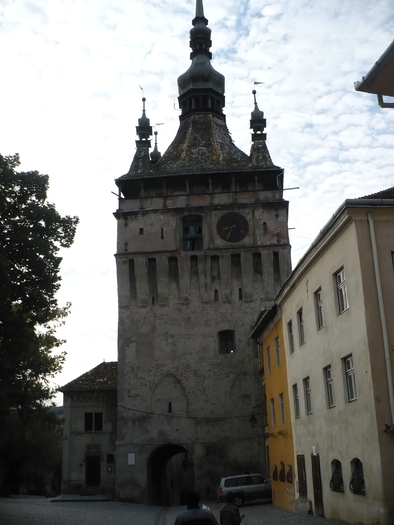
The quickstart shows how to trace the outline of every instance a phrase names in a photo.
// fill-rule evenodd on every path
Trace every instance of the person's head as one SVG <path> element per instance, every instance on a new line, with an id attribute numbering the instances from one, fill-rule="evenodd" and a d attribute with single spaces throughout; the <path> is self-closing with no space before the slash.
<path id="1" fill-rule="evenodd" d="M 227 503 L 231 503 L 233 504 L 235 500 L 235 494 L 232 492 L 228 492 L 226 496 L 226 499 Z"/>
<path id="2" fill-rule="evenodd" d="M 193 490 L 187 495 L 186 502 L 188 509 L 197 508 L 199 505 L 200 498 L 199 493 L 195 490 Z"/>

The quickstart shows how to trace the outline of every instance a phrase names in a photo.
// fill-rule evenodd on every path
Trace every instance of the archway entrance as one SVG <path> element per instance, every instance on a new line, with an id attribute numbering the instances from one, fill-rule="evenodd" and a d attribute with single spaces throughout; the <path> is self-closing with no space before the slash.
<path id="1" fill-rule="evenodd" d="M 150 455 L 147 466 L 148 470 L 148 497 L 151 504 L 162 506 L 173 506 L 185 504 L 185 496 L 189 491 L 194 489 L 194 464 L 192 459 L 185 448 L 179 445 L 171 444 L 158 446 Z"/>

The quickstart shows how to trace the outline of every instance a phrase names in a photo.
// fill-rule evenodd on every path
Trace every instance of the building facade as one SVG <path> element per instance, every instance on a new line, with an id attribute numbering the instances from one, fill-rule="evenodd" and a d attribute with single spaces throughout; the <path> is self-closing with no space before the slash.
<path id="1" fill-rule="evenodd" d="M 115 487 L 115 453 L 117 422 L 117 362 L 104 362 L 61 388 L 64 400 L 63 455 L 62 482 L 62 494 L 93 494 L 102 493 L 113 495 Z"/>
<path id="2" fill-rule="evenodd" d="M 263 311 L 252 332 L 252 337 L 259 342 L 261 355 L 262 374 L 263 410 L 265 417 L 265 442 L 267 473 L 271 480 L 273 504 L 278 507 L 293 511 L 295 510 L 295 493 L 294 454 L 292 424 L 290 409 L 290 399 L 287 376 L 287 355 L 285 349 L 282 324 L 281 310 L 275 305 Z"/>
<path id="3" fill-rule="evenodd" d="M 276 300 L 281 311 L 287 360 L 287 376 L 292 399 L 291 413 L 298 492 L 295 509 L 311 510 L 316 514 L 353 523 L 378 523 L 382 525 L 394 525 L 394 484 L 392 478 L 392 466 L 394 462 L 394 365 L 392 353 L 394 346 L 394 326 L 392 322 L 394 307 L 394 193 L 392 189 L 369 197 L 345 201 L 319 235 L 280 290 Z"/>
<path id="4" fill-rule="evenodd" d="M 283 198 L 283 170 L 272 162 L 266 143 L 264 115 L 255 100 L 249 125 L 252 130 L 252 144 L 249 156 L 235 146 L 229 134 L 224 113 L 224 77 L 211 66 L 211 33 L 204 15 L 202 0 L 196 0 L 196 13 L 190 33 L 191 67 L 178 78 L 180 117 L 178 133 L 162 157 L 156 145 L 150 154 L 152 131 L 143 99 L 143 111 L 137 127 L 136 151 L 129 172 L 116 180 L 119 191 L 119 205 L 114 215 L 117 221 L 118 337 L 118 428 L 116 480 L 117 498 L 165 505 L 183 503 L 186 490 L 196 488 L 205 499 L 215 499 L 220 476 L 264 468 L 263 442 L 258 437 L 261 422 L 253 429 L 249 423 L 253 410 L 261 401 L 258 347 L 248 338 L 260 306 L 270 304 L 290 270 L 290 250 L 287 225 L 288 204 Z"/>

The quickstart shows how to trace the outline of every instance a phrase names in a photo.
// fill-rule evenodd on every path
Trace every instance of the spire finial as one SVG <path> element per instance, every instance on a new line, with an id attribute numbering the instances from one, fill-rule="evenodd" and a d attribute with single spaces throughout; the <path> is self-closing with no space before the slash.
<path id="1" fill-rule="evenodd" d="M 196 18 L 200 17 L 205 18 L 204 14 L 203 1 L 204 0 L 196 0 Z"/>
<path id="2" fill-rule="evenodd" d="M 252 141 L 261 140 L 266 140 L 266 135 L 264 131 L 266 124 L 266 120 L 264 117 L 264 111 L 259 110 L 256 97 L 256 90 L 253 90 L 252 93 L 254 97 L 254 109 L 251 113 L 250 128 L 253 129 L 252 137 Z"/>
<path id="3" fill-rule="evenodd" d="M 154 132 L 155 140 L 155 144 L 154 149 L 150 155 L 151 162 L 155 164 L 155 162 L 156 164 L 161 157 L 161 153 L 158 151 L 157 142 L 157 138 L 158 132 L 156 131 Z"/>
<path id="4" fill-rule="evenodd" d="M 138 120 L 138 125 L 136 128 L 137 135 L 139 136 L 140 141 L 149 141 L 149 139 L 152 134 L 152 128 L 150 125 L 150 119 L 146 117 L 146 112 L 145 105 L 146 99 L 144 96 L 142 99 L 143 106 L 141 119 L 140 117 Z"/>

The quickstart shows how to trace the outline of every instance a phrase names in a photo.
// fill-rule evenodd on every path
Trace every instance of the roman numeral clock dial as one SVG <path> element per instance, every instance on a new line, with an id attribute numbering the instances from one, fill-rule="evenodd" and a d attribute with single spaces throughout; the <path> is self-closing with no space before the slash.
<path id="1" fill-rule="evenodd" d="M 224 214 L 218 219 L 217 224 L 217 232 L 222 239 L 228 242 L 238 242 L 245 238 L 248 233 L 249 229 L 249 225 L 248 221 L 245 216 L 239 213 L 235 212 L 229 212 Z"/>

